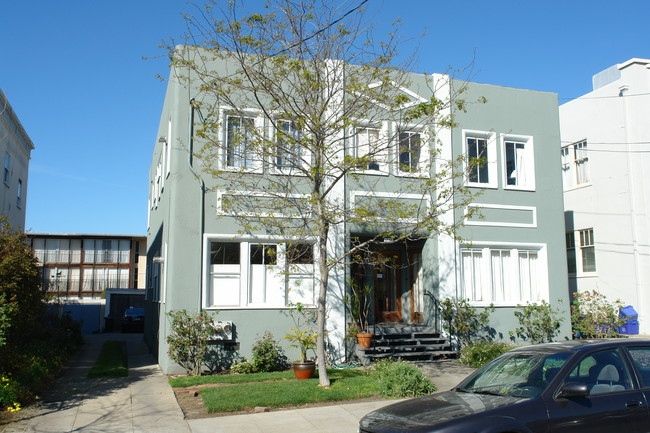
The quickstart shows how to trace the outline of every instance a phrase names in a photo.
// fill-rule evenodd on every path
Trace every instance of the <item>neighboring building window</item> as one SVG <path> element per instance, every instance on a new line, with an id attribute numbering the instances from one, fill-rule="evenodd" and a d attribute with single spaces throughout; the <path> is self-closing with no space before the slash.
<path id="1" fill-rule="evenodd" d="M 302 147 L 300 142 L 301 134 L 300 130 L 296 127 L 295 122 L 280 120 L 277 123 L 277 142 L 276 167 L 280 169 L 290 169 L 300 167 L 303 158 L 302 155 Z"/>
<path id="2" fill-rule="evenodd" d="M 16 206 L 19 208 L 23 207 L 22 206 L 22 180 L 20 179 L 18 180 L 17 199 Z"/>
<path id="3" fill-rule="evenodd" d="M 399 171 L 406 173 L 414 173 L 418 171 L 421 157 L 421 141 L 420 134 L 415 132 L 407 132 L 399 132 Z"/>
<path id="4" fill-rule="evenodd" d="M 564 189 L 569 188 L 579 185 L 586 184 L 590 182 L 589 170 L 587 140 L 583 140 L 561 148 Z"/>
<path id="5" fill-rule="evenodd" d="M 7 152 L 5 153 L 4 166 L 4 183 L 8 185 L 10 178 L 10 162 L 11 158 L 9 153 Z"/>
<path id="6" fill-rule="evenodd" d="M 534 154 L 532 139 L 520 137 L 513 138 L 505 136 L 503 141 L 505 177 L 505 188 L 516 189 L 535 190 L 535 185 Z"/>
<path id="7" fill-rule="evenodd" d="M 567 257 L 568 273 L 571 274 L 576 274 L 576 259 L 575 236 L 575 232 L 566 232 L 566 239 Z"/>
<path id="8" fill-rule="evenodd" d="M 596 272 L 595 249 L 593 229 L 580 230 L 580 247 L 582 259 L 582 272 Z"/>
<path id="9" fill-rule="evenodd" d="M 252 147 L 254 140 L 254 118 L 241 116 L 227 116 L 227 127 L 226 164 L 228 167 L 249 168 L 253 168 L 253 156 Z"/>
<path id="10" fill-rule="evenodd" d="M 547 290 L 543 288 L 541 273 L 543 269 L 539 259 L 540 252 L 536 249 L 504 248 L 486 248 L 461 248 L 461 270 L 464 296 L 474 302 L 485 304 L 491 303 L 505 305 L 513 305 L 523 302 L 535 302 L 545 299 Z"/>
<path id="11" fill-rule="evenodd" d="M 364 159 L 357 164 L 357 168 L 363 170 L 380 170 L 380 154 L 379 145 L 380 129 L 367 127 L 365 128 L 357 128 L 355 132 L 355 141 L 353 149 L 353 157 L 359 159 Z"/>

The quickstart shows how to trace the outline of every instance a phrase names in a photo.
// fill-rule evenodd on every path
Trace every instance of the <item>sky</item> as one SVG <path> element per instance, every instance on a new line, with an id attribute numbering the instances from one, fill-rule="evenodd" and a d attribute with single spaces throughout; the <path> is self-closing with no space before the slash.
<path id="1" fill-rule="evenodd" d="M 168 76 L 168 59 L 159 44 L 186 32 L 182 14 L 197 10 L 184 0 L 0 0 L 0 39 L 3 43 L 0 71 L 0 86 L 34 144 L 28 177 L 26 230 L 35 233 L 147 234 L 148 173 L 167 84 L 155 75 Z M 650 8 L 649 0 L 547 0 L 543 1 L 417 0 L 367 0 L 367 18 L 375 24 L 378 37 L 389 30 L 389 25 L 400 17 L 402 24 L 400 32 L 406 41 L 400 50 L 407 55 L 417 49 L 416 72 L 441 73 L 471 67 L 470 81 L 557 93 L 561 104 L 591 91 L 591 75 L 632 58 L 650 58 L 650 35 L 646 29 Z M 262 0 L 246 0 L 249 10 L 258 8 Z M 352 8 L 363 0 L 347 0 Z"/>

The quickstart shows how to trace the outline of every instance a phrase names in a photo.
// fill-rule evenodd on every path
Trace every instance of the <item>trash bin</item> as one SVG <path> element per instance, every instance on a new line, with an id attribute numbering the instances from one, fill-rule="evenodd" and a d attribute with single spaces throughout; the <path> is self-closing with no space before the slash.
<path id="1" fill-rule="evenodd" d="M 628 305 L 620 310 L 620 317 L 626 320 L 624 324 L 617 329 L 620 334 L 630 335 L 634 335 L 639 334 L 639 329 L 638 314 L 632 306 Z"/>

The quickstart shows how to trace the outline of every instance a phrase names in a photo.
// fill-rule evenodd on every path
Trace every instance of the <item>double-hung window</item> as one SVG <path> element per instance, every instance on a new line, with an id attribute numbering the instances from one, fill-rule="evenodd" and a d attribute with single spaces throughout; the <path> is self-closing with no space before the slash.
<path id="1" fill-rule="evenodd" d="M 593 229 L 587 229 L 585 230 L 580 230 L 580 246 L 582 262 L 582 272 L 596 272 L 595 249 Z"/>
<path id="2" fill-rule="evenodd" d="M 399 144 L 398 153 L 399 157 L 398 161 L 399 171 L 403 173 L 414 173 L 418 172 L 421 158 L 421 137 L 419 132 L 404 131 L 399 133 Z"/>
<path id="3" fill-rule="evenodd" d="M 512 189 L 535 190 L 535 185 L 534 150 L 531 137 L 519 137 L 503 136 L 503 147 L 505 176 L 505 180 L 504 184 L 506 189 Z"/>
<path id="4" fill-rule="evenodd" d="M 303 159 L 301 141 L 301 132 L 297 127 L 295 123 L 291 121 L 277 120 L 277 137 L 276 135 L 277 148 L 275 158 L 276 167 L 281 170 L 297 168 L 302 164 Z"/>
<path id="5" fill-rule="evenodd" d="M 487 140 L 483 138 L 467 137 L 466 141 L 468 162 L 470 164 L 468 176 L 470 183 L 485 184 L 489 183 L 489 173 L 487 163 L 487 157 L 488 151 L 487 144 Z"/>
<path id="6" fill-rule="evenodd" d="M 253 146 L 255 138 L 255 119 L 251 117 L 232 115 L 227 115 L 226 150 L 226 166 L 236 168 L 252 168 L 254 161 L 254 151 Z"/>
<path id="7" fill-rule="evenodd" d="M 353 148 L 353 156 L 357 161 L 356 165 L 359 170 L 380 170 L 381 151 L 379 147 L 380 131 L 378 128 L 366 127 L 356 128 L 354 139 L 355 141 Z"/>
<path id="8" fill-rule="evenodd" d="M 589 181 L 588 165 L 587 148 L 587 140 L 573 144 L 573 150 L 574 154 L 575 162 L 576 184 L 582 184 L 590 182 Z"/>

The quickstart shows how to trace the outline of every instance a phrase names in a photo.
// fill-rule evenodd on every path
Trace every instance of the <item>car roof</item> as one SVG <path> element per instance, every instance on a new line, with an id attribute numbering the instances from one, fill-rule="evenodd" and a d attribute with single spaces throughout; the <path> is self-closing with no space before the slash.
<path id="1" fill-rule="evenodd" d="M 539 344 L 535 345 L 522 346 L 509 351 L 512 353 L 521 353 L 525 352 L 546 353 L 550 354 L 564 352 L 573 352 L 602 348 L 635 345 L 650 345 L 650 339 L 638 338 L 604 338 L 602 339 L 580 340 L 582 339 Z"/>

